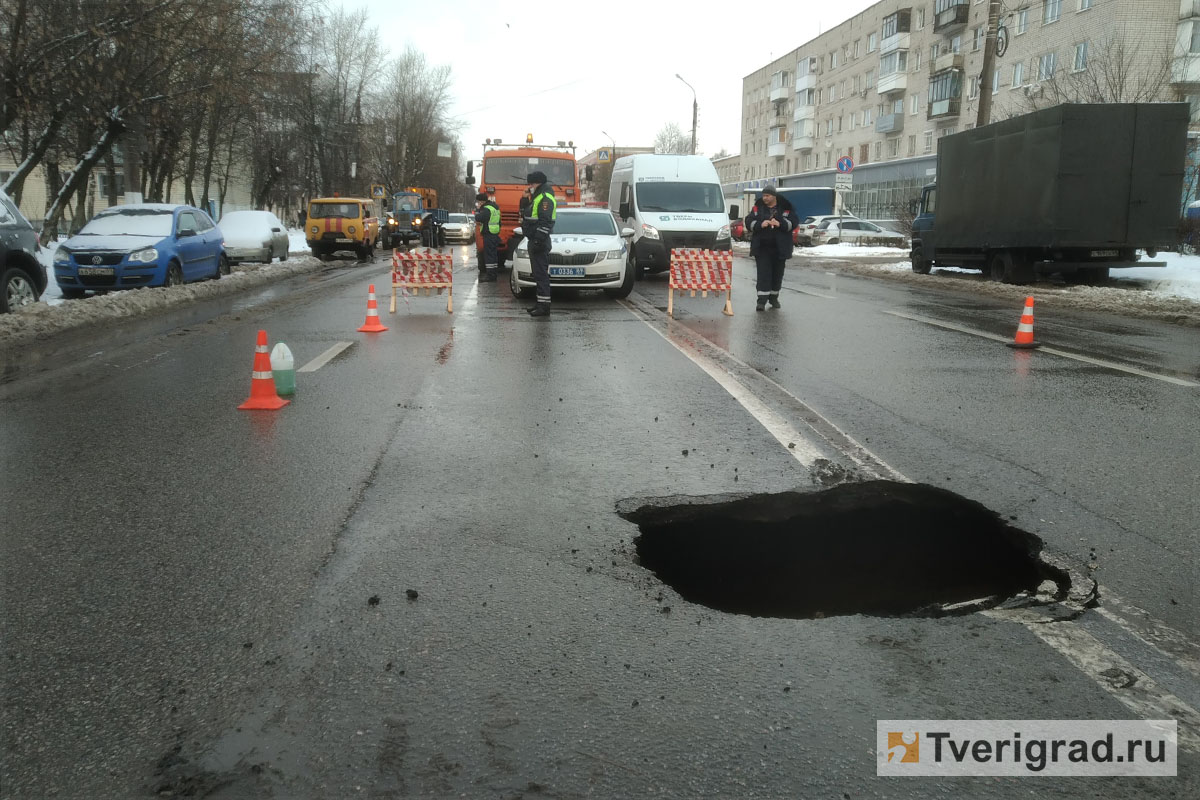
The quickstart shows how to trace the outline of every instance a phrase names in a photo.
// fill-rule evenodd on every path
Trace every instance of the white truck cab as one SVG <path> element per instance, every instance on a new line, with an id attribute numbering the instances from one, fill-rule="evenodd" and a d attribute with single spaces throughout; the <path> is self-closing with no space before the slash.
<path id="1" fill-rule="evenodd" d="M 729 217 L 716 168 L 706 156 L 637 154 L 619 158 L 614 164 L 608 205 L 635 234 L 629 252 L 629 263 L 639 278 L 647 273 L 668 270 L 670 249 L 677 248 L 727 250 L 731 248 Z"/>

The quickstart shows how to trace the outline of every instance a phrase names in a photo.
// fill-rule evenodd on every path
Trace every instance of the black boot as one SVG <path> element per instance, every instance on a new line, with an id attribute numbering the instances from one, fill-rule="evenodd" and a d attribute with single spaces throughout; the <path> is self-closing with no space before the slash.
<path id="1" fill-rule="evenodd" d="M 480 275 L 479 280 L 480 283 L 487 282 L 493 282 L 497 281 L 497 277 L 495 268 L 490 268 Z"/>
<path id="2" fill-rule="evenodd" d="M 765 310 L 767 302 L 767 296 L 760 295 L 757 300 L 756 307 L 756 311 L 760 312 Z"/>
<path id="3" fill-rule="evenodd" d="M 530 317 L 548 317 L 550 314 L 550 303 L 546 302 L 538 302 L 534 308 L 529 311 Z"/>
<path id="4" fill-rule="evenodd" d="M 769 300 L 770 304 L 772 308 L 777 309 L 781 308 L 781 304 L 779 298 L 779 293 L 771 293 Z"/>

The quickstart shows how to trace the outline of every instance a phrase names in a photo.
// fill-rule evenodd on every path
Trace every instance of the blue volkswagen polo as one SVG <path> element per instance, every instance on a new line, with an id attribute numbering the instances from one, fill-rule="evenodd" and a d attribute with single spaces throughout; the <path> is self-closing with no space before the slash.
<path id="1" fill-rule="evenodd" d="M 223 248 L 223 235 L 207 214 L 198 208 L 186 205 L 148 203 L 116 206 L 99 213 L 75 235 L 59 246 L 54 261 L 55 278 L 65 298 L 80 298 L 88 290 L 108 290 L 149 286 L 172 286 L 229 274 L 229 263 Z"/>

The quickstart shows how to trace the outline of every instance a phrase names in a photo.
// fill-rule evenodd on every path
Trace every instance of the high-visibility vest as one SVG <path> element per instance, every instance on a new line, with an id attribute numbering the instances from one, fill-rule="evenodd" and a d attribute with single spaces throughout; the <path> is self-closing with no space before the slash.
<path id="1" fill-rule="evenodd" d="M 556 220 L 556 208 L 557 204 L 555 196 L 550 192 L 542 192 L 535 196 L 532 203 L 531 216 L 532 219 L 539 219 L 539 210 L 541 202 L 543 198 L 549 199 L 551 205 L 550 210 L 550 221 Z"/>
<path id="2" fill-rule="evenodd" d="M 499 234 L 500 230 L 500 220 L 501 216 L 498 208 L 486 203 L 484 207 L 488 209 L 489 217 L 487 225 L 487 232 L 490 234 Z"/>

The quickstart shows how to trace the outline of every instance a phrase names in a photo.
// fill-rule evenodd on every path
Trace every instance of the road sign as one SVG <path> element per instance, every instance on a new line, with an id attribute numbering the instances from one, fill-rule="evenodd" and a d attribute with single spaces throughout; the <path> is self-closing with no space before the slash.
<path id="1" fill-rule="evenodd" d="M 384 198 L 386 195 L 386 190 L 383 185 L 375 184 L 371 186 L 371 192 L 372 198 Z"/>
<path id="2" fill-rule="evenodd" d="M 600 149 L 597 151 L 598 159 L 598 163 L 607 163 L 611 161 L 611 155 L 609 149 Z"/>
<path id="3" fill-rule="evenodd" d="M 848 192 L 852 190 L 853 180 L 851 174 L 846 173 L 844 174 L 839 174 L 835 176 L 835 191 L 840 192 Z"/>
<path id="4" fill-rule="evenodd" d="M 854 163 L 852 158 L 848 156 L 843 156 L 837 162 L 837 169 L 839 173 L 847 174 L 851 173 L 854 167 Z"/>

